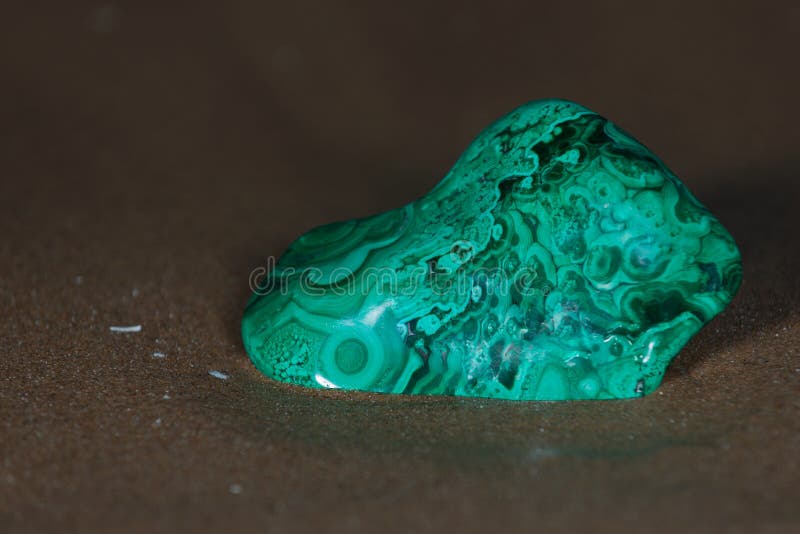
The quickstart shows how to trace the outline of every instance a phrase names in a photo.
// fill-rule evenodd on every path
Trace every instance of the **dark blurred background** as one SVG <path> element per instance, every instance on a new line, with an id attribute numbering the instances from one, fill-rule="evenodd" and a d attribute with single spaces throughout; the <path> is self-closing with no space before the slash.
<path id="1" fill-rule="evenodd" d="M 659 530 L 796 532 L 800 444 L 800 329 L 798 269 L 798 123 L 800 8 L 795 2 L 262 2 L 239 0 L 227 2 L 7 2 L 0 14 L 0 531 L 306 530 L 393 531 L 510 529 L 605 530 L 651 527 Z M 744 252 L 745 282 L 735 302 L 684 349 L 657 393 L 639 401 L 598 403 L 509 403 L 464 399 L 430 399 L 303 391 L 270 383 L 252 368 L 238 338 L 239 318 L 248 294 L 248 273 L 313 225 L 383 211 L 416 199 L 438 182 L 468 143 L 488 123 L 526 101 L 549 97 L 572 99 L 610 118 L 651 148 L 727 226 Z M 110 334 L 114 324 L 142 324 L 139 334 Z M 224 382 L 207 374 L 212 369 L 230 375 Z"/>

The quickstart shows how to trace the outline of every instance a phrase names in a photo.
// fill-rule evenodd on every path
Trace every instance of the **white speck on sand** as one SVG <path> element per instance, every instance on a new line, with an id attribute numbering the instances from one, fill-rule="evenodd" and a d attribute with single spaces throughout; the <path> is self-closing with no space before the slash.
<path id="1" fill-rule="evenodd" d="M 209 370 L 209 375 L 222 380 L 227 380 L 230 376 L 226 374 L 219 371 L 213 370 Z"/>
<path id="2" fill-rule="evenodd" d="M 237 495 L 241 493 L 242 491 L 242 487 L 240 484 L 234 483 L 229 486 L 229 492 L 232 494 Z"/>
<path id="3" fill-rule="evenodd" d="M 131 326 L 110 326 L 109 328 L 111 332 L 124 333 L 134 333 L 139 332 L 143 329 L 141 325 L 133 325 Z"/>
<path id="4" fill-rule="evenodd" d="M 162 422 L 161 418 L 157 418 L 153 423 L 152 427 L 158 427 L 160 426 Z"/>
<path id="5" fill-rule="evenodd" d="M 162 352 L 156 351 L 152 353 L 152 357 L 162 359 L 166 357 L 166 354 Z"/>

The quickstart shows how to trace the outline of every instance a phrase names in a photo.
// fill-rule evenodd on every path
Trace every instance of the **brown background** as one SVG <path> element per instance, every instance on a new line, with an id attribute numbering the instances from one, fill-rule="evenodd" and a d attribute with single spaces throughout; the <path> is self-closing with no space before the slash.
<path id="1" fill-rule="evenodd" d="M 536 2 L 468 4 L 460 2 L 238 2 L 7 3 L 0 21 L 0 530 L 124 531 L 251 530 L 453 531 L 616 530 L 638 528 L 782 532 L 800 528 L 800 365 L 798 155 L 800 11 L 795 2 Z M 248 293 L 248 273 L 311 226 L 394 208 L 427 192 L 486 123 L 528 100 L 554 96 L 575 100 L 610 117 L 653 149 L 721 219 L 741 245 L 745 268 L 744 285 L 731 307 L 698 335 L 674 362 L 662 387 L 649 398 L 627 402 L 513 403 L 468 399 L 394 397 L 303 391 L 272 383 L 253 370 L 239 340 L 239 318 Z M 111 334 L 115 324 L 143 324 L 139 334 Z M 211 369 L 231 374 L 226 382 L 209 376 Z"/>

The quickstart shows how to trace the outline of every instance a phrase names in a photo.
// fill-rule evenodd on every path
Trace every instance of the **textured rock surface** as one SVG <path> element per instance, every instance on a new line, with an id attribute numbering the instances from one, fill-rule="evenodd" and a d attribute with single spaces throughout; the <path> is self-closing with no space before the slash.
<path id="1" fill-rule="evenodd" d="M 550 100 L 526 104 L 487 128 L 470 146 L 441 183 L 431 192 L 404 208 L 363 219 L 327 225 L 307 233 L 293 243 L 265 279 L 246 309 L 242 327 L 245 346 L 257 368 L 274 379 L 312 387 L 332 387 L 382 392 L 554 400 L 633 397 L 649 393 L 659 385 L 667 365 L 694 333 L 725 307 L 737 290 L 741 279 L 740 255 L 730 235 L 651 152 L 601 116 L 571 102 Z"/>

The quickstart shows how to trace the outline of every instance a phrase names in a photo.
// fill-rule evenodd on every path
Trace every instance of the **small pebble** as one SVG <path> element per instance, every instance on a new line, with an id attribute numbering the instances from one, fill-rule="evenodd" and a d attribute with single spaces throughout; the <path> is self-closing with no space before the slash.
<path id="1" fill-rule="evenodd" d="M 130 326 L 109 326 L 110 331 L 120 333 L 132 333 L 139 332 L 143 329 L 141 325 L 134 325 Z"/>
<path id="2" fill-rule="evenodd" d="M 237 495 L 241 493 L 242 491 L 242 486 L 239 484 L 234 483 L 229 486 L 229 492 L 232 494 Z"/>

